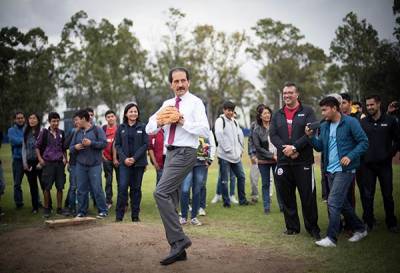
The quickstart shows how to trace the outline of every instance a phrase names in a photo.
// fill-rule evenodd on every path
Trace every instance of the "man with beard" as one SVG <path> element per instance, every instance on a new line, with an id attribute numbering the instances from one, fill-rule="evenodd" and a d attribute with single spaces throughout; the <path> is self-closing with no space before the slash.
<path id="1" fill-rule="evenodd" d="M 379 180 L 383 199 L 386 218 L 386 224 L 390 232 L 399 233 L 400 231 L 397 225 L 397 220 L 394 212 L 393 187 L 393 179 L 392 158 L 396 153 L 400 146 L 400 137 L 398 124 L 392 116 L 388 115 L 381 111 L 381 98 L 377 95 L 373 95 L 366 98 L 366 108 L 368 113 L 367 117 L 361 120 L 361 125 L 368 137 L 369 141 L 369 147 L 365 155 L 362 166 L 363 178 L 363 182 L 366 201 L 365 216 L 365 221 L 371 231 L 374 225 L 374 199 L 377 177 Z"/>

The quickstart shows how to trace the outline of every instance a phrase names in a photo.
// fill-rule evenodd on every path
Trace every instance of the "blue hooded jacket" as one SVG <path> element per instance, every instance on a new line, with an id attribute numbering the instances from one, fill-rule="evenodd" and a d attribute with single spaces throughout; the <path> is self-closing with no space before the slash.
<path id="1" fill-rule="evenodd" d="M 368 150 L 368 138 L 357 119 L 342 114 L 339 124 L 336 131 L 337 149 L 338 150 L 339 160 L 346 156 L 352 160 L 348 166 L 342 166 L 343 172 L 357 169 L 360 165 L 360 157 Z M 311 137 L 311 143 L 315 150 L 320 152 L 323 151 L 324 171 L 326 171 L 326 169 L 329 164 L 329 150 L 328 146 L 330 127 L 330 122 L 325 121 L 321 124 L 320 131 L 320 135 Z"/>

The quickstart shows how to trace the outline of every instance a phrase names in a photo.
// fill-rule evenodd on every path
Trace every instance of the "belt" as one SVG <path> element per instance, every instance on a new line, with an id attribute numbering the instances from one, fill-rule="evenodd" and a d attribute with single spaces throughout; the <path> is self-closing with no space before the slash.
<path id="1" fill-rule="evenodd" d="M 170 146 L 165 147 L 167 148 L 167 150 L 171 151 L 177 149 L 177 148 L 181 148 L 181 147 L 169 145 Z"/>

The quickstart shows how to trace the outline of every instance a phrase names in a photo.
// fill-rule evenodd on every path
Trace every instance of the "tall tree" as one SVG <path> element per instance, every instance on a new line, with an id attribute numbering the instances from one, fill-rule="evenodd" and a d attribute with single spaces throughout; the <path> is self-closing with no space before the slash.
<path id="1" fill-rule="evenodd" d="M 303 101 L 307 103 L 315 104 L 323 92 L 322 86 L 322 82 L 326 81 L 324 72 L 329 60 L 325 55 L 322 49 L 316 47 L 309 43 L 303 43 L 304 36 L 301 34 L 299 29 L 292 25 L 266 18 L 258 21 L 256 25 L 252 28 L 255 32 L 257 39 L 255 43 L 247 49 L 247 50 L 260 66 L 259 75 L 260 80 L 264 83 L 264 91 L 274 108 L 280 107 L 281 103 L 281 89 L 284 83 L 288 81 L 293 81 L 300 87 Z"/>
<path id="2" fill-rule="evenodd" d="M 213 26 L 207 25 L 199 25 L 194 30 L 190 53 L 190 57 L 196 76 L 193 85 L 196 86 L 192 90 L 205 100 L 207 106 L 208 116 L 210 124 L 213 124 L 220 112 L 224 100 L 229 99 L 233 100 L 239 107 L 243 107 L 245 102 L 249 102 L 239 95 L 248 90 L 250 96 L 253 93 L 254 87 L 240 75 L 239 71 L 242 64 L 238 61 L 239 55 L 243 50 L 247 38 L 245 33 L 236 32 L 231 34 L 227 34 L 223 32 L 216 31 Z"/>
<path id="3" fill-rule="evenodd" d="M 396 25 L 394 29 L 394 35 L 397 39 L 400 44 L 400 0 L 394 0 L 393 6 L 392 8 L 393 12 L 396 17 Z"/>
<path id="4" fill-rule="evenodd" d="M 366 72 L 376 65 L 375 53 L 379 46 L 378 34 L 371 24 L 367 23 L 365 19 L 359 21 L 356 14 L 350 11 L 343 19 L 344 24 L 338 27 L 335 33 L 336 35 L 330 46 L 331 56 L 339 65 L 344 77 L 345 87 L 349 93 L 353 95 L 354 98 L 361 99 L 364 95 L 363 82 L 367 76 Z"/>
<path id="5" fill-rule="evenodd" d="M 116 27 L 104 18 L 98 23 L 92 19 L 88 19 L 87 15 L 83 10 L 74 15 L 64 27 L 58 53 L 59 66 L 58 67 L 60 87 L 66 92 L 67 106 L 71 108 L 76 108 L 88 106 L 96 106 L 103 103 L 112 109 L 117 109 L 128 100 L 133 100 L 141 96 L 140 92 L 143 85 L 143 75 L 147 59 L 147 52 L 142 49 L 139 41 L 131 30 L 133 22 L 125 19 Z"/>
<path id="6" fill-rule="evenodd" d="M 55 100 L 51 101 L 57 96 L 57 91 L 55 87 L 54 70 L 53 47 L 48 45 L 48 39 L 44 32 L 39 28 L 34 28 L 25 33 L 20 32 L 16 27 L 5 27 L 0 30 L 0 130 L 5 130 L 10 124 L 10 119 L 14 110 L 21 110 L 27 113 L 35 112 L 41 114 L 52 109 L 57 104 Z"/>
<path id="7" fill-rule="evenodd" d="M 155 92 L 156 96 L 153 97 L 154 106 L 152 107 L 156 108 L 160 106 L 161 102 L 172 96 L 172 92 L 170 89 L 170 84 L 168 81 L 168 73 L 171 68 L 176 67 L 185 67 L 189 68 L 193 79 L 194 72 L 188 57 L 190 39 L 186 28 L 184 27 L 185 23 L 184 20 L 187 15 L 178 9 L 170 8 L 168 11 L 168 19 L 165 24 L 169 33 L 164 35 L 161 38 L 161 42 L 159 50 L 155 53 L 155 57 L 150 66 L 151 79 L 152 79 L 151 89 Z"/>

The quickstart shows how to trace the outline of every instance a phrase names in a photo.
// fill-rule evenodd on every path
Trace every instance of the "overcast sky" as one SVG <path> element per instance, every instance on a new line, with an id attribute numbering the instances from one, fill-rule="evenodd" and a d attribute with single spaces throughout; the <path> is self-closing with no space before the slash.
<path id="1" fill-rule="evenodd" d="M 181 1 L 161 0 L 156 1 L 148 0 L 10 0 L 0 0 L 0 26 L 15 26 L 25 31 L 34 27 L 41 27 L 51 39 L 52 42 L 57 42 L 63 26 L 75 12 L 82 10 L 86 11 L 90 17 L 97 21 L 102 18 L 106 18 L 116 25 L 125 17 L 134 21 L 134 31 L 148 50 L 155 47 L 159 41 L 160 34 L 165 32 L 166 11 L 170 7 L 178 8 L 187 14 L 186 21 L 189 27 L 199 24 L 212 24 L 219 30 L 230 31 L 245 30 L 251 35 L 250 28 L 256 24 L 256 20 L 267 17 L 297 26 L 305 36 L 306 41 L 322 48 L 328 53 L 330 42 L 333 38 L 335 30 L 341 23 L 343 18 L 348 12 L 353 11 L 361 18 L 367 19 L 378 31 L 381 38 L 392 39 L 392 34 L 395 21 L 392 11 L 393 0 L 298 0 L 294 1 L 284 0 L 192 0 Z"/>

